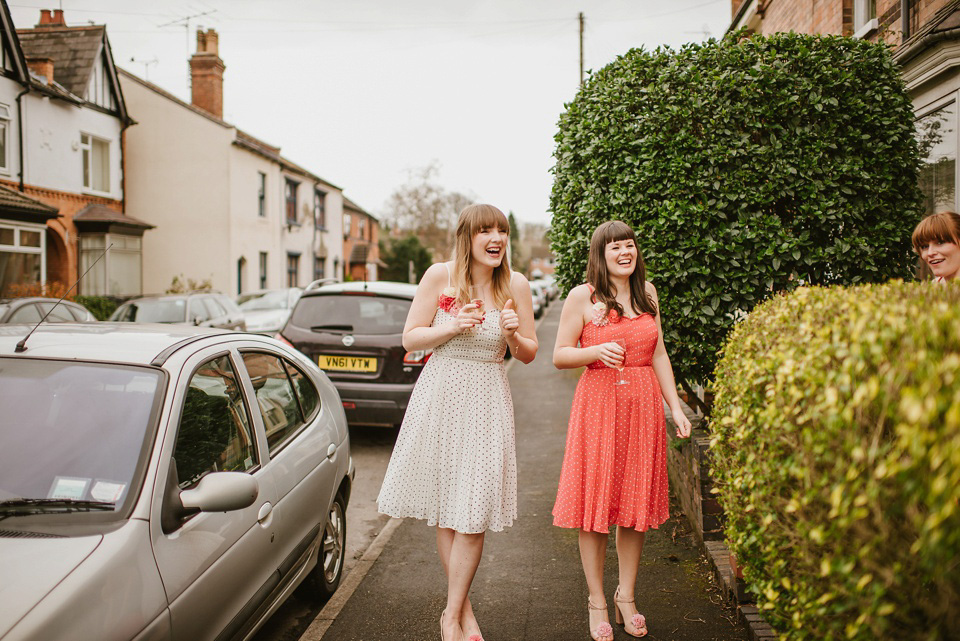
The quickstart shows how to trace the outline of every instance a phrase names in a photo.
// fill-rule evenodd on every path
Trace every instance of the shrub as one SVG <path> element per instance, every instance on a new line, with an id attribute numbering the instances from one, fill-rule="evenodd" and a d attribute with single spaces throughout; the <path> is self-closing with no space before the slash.
<path id="1" fill-rule="evenodd" d="M 552 237 L 559 281 L 565 291 L 583 280 L 591 232 L 602 221 L 619 218 L 634 227 L 664 312 L 664 336 L 679 380 L 706 382 L 712 377 L 718 352 L 735 320 L 778 291 L 794 289 L 798 284 L 849 284 L 909 277 L 913 262 L 908 239 L 920 216 L 916 169 L 918 158 L 912 106 L 887 46 L 850 38 L 785 34 L 745 38 L 737 34 L 680 49 L 632 50 L 589 78 L 561 117 L 555 138 Z"/>
<path id="2" fill-rule="evenodd" d="M 784 639 L 960 639 L 960 347 L 960 286 L 896 283 L 845 288 L 802 288 L 759 305 L 732 333 L 718 365 L 711 454 L 721 502 L 727 514 L 726 534 L 759 604 Z"/>
<path id="3" fill-rule="evenodd" d="M 89 310 L 97 320 L 103 321 L 108 319 L 110 315 L 114 312 L 121 302 L 129 297 L 97 296 L 76 296 L 74 300 Z"/>

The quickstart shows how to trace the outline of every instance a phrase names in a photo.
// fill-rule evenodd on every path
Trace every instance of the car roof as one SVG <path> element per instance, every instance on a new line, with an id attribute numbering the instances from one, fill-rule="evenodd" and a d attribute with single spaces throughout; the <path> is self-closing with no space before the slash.
<path id="1" fill-rule="evenodd" d="M 355 281 L 351 282 L 328 284 L 312 289 L 305 290 L 302 296 L 309 296 L 342 293 L 348 293 L 369 292 L 375 294 L 413 298 L 417 289 L 417 285 L 387 281 Z"/>
<path id="2" fill-rule="evenodd" d="M 172 294 L 163 294 L 147 295 L 129 299 L 123 302 L 124 304 L 148 300 L 166 300 L 185 299 L 193 296 L 212 295 L 223 295 L 219 292 L 215 291 L 195 291 L 191 292 L 188 292 Z"/>
<path id="3" fill-rule="evenodd" d="M 26 350 L 20 354 L 24 357 L 60 358 L 80 360 L 117 362 L 136 364 L 149 364 L 161 353 L 179 343 L 194 337 L 213 336 L 238 333 L 228 330 L 164 324 L 99 322 L 95 323 L 42 323 L 26 342 Z M 15 324 L 11 325 L 0 325 L 0 356 L 14 355 L 16 344 L 27 335 L 33 325 Z"/>
<path id="4" fill-rule="evenodd" d="M 0 304 L 30 303 L 33 302 L 57 302 L 58 299 L 49 297 L 23 297 L 19 298 L 0 298 Z M 63 300 L 59 304 L 68 304 L 80 307 L 83 306 L 73 301 Z"/>

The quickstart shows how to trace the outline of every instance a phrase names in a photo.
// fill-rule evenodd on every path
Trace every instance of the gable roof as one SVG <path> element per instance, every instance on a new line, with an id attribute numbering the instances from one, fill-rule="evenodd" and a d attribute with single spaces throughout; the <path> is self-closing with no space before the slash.
<path id="1" fill-rule="evenodd" d="M 11 54 L 9 57 L 16 79 L 22 84 L 27 85 L 30 80 L 28 71 L 25 60 L 19 40 L 16 36 L 16 30 L 6 0 L 1 0 L 0 5 L 0 27 L 2 27 L 2 45 Z"/>
<path id="2" fill-rule="evenodd" d="M 349 210 L 364 214 L 374 221 L 379 222 L 377 218 L 368 212 L 361 208 L 361 207 L 345 196 L 343 196 L 343 205 L 344 209 L 349 209 Z"/>
<path id="3" fill-rule="evenodd" d="M 127 113 L 106 33 L 106 27 L 101 25 L 75 27 L 55 26 L 46 26 L 29 29 L 20 29 L 16 31 L 25 58 L 50 58 L 54 64 L 55 85 L 59 85 L 74 96 L 86 99 L 87 87 L 98 57 L 102 55 L 121 118 L 126 122 L 132 122 Z M 33 85 L 41 84 L 34 80 Z"/>

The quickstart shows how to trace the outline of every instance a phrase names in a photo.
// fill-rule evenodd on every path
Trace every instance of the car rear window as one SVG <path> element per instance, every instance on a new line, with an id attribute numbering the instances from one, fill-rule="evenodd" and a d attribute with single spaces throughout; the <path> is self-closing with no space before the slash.
<path id="1" fill-rule="evenodd" d="M 184 299 L 144 300 L 123 304 L 111 319 L 126 322 L 140 322 L 175 323 L 184 322 L 186 318 L 185 309 L 186 303 Z"/>
<path id="2" fill-rule="evenodd" d="M 343 295 L 330 294 L 325 295 L 301 297 L 294 310 L 291 321 L 294 326 L 308 329 L 321 330 L 325 329 L 372 335 L 401 333 L 411 304 L 412 300 L 366 295 Z"/>

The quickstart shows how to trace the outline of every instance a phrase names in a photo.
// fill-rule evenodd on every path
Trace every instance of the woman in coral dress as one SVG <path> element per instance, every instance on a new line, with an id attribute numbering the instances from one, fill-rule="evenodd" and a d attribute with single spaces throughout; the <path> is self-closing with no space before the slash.
<path id="1" fill-rule="evenodd" d="M 437 527 L 437 549 L 447 575 L 447 602 L 441 617 L 441 638 L 448 641 L 483 641 L 468 593 L 481 558 L 485 531 L 501 531 L 517 517 L 517 477 L 513 406 L 503 361 L 507 348 L 517 360 L 528 364 L 534 359 L 538 346 L 534 327 L 532 293 L 526 278 L 510 270 L 508 256 L 509 224 L 501 210 L 489 205 L 470 205 L 459 216 L 453 262 L 433 264 L 422 277 L 403 330 L 403 346 L 408 351 L 433 350 L 411 396 L 378 499 L 379 511 L 395 517 L 415 517 Z"/>
<path id="2" fill-rule="evenodd" d="M 646 530 L 663 524 L 669 516 L 664 399 L 670 408 L 680 437 L 688 437 L 691 427 L 681 408 L 671 365 L 663 343 L 656 290 L 645 278 L 645 267 L 639 254 L 633 229 L 620 221 L 610 221 L 597 227 L 591 240 L 586 283 L 572 289 L 563 307 L 553 361 L 559 369 L 587 367 L 578 384 L 572 406 L 564 459 L 553 516 L 555 526 L 579 529 L 579 548 L 589 593 L 588 606 L 590 635 L 595 641 L 613 641 L 603 589 L 603 570 L 609 527 L 615 524 L 620 583 L 614 595 L 616 619 L 630 636 L 646 636 L 646 619 L 638 613 L 634 601 L 634 590 Z"/>

